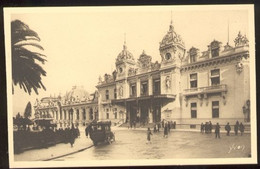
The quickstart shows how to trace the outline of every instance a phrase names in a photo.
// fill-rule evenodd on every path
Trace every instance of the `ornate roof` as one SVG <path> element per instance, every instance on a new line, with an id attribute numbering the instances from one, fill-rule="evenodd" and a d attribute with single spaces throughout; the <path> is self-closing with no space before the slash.
<path id="1" fill-rule="evenodd" d="M 86 101 L 89 97 L 90 96 L 88 92 L 86 90 L 85 91 L 83 87 L 77 86 L 73 86 L 72 90 L 66 93 L 64 99 L 66 100 L 64 101 L 77 102 Z"/>
<path id="2" fill-rule="evenodd" d="M 138 60 L 139 64 L 141 68 L 148 68 L 152 65 L 151 64 L 152 57 L 146 54 L 144 50 L 143 51 L 143 52 L 140 56 Z"/>
<path id="3" fill-rule="evenodd" d="M 235 47 L 240 46 L 248 45 L 248 41 L 249 42 L 246 36 L 247 35 L 242 36 L 240 30 L 237 36 L 234 41 L 235 45 Z"/>
<path id="4" fill-rule="evenodd" d="M 170 44 L 179 44 L 183 46 L 184 48 L 185 46 L 185 44 L 180 35 L 178 35 L 174 30 L 174 26 L 173 28 L 172 22 L 169 27 L 169 30 L 166 35 L 165 35 L 160 43 L 160 47 L 166 46 Z"/>
<path id="5" fill-rule="evenodd" d="M 118 55 L 116 60 L 116 64 L 119 63 L 126 61 L 129 61 L 134 62 L 134 58 L 131 52 L 128 51 L 127 48 L 126 44 L 124 42 L 123 49 Z"/>

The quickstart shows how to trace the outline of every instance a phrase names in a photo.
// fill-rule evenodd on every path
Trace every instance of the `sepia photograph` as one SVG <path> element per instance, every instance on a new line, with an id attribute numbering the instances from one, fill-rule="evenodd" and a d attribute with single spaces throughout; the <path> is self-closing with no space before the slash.
<path id="1" fill-rule="evenodd" d="M 257 158 L 255 50 L 254 5 L 171 5 L 167 6 L 127 6 L 71 7 L 4 7 L 4 23 L 8 104 L 8 128 L 9 162 L 11 168 L 34 167 L 123 166 L 221 164 L 257 164 Z"/>

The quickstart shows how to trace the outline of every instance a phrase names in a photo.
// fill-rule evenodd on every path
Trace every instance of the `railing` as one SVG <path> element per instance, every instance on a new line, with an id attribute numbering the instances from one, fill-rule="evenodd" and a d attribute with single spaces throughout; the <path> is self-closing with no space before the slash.
<path id="1" fill-rule="evenodd" d="M 137 97 L 137 94 L 132 94 L 131 93 L 130 98 L 134 98 Z"/>
<path id="2" fill-rule="evenodd" d="M 153 95 L 160 95 L 162 93 L 159 91 L 153 91 Z"/>
<path id="3" fill-rule="evenodd" d="M 147 91 L 146 93 L 141 93 L 140 96 L 148 96 L 149 95 Z"/>
<path id="4" fill-rule="evenodd" d="M 221 84 L 223 85 L 216 85 L 204 87 L 195 88 L 185 89 L 184 92 L 186 94 L 201 93 L 217 92 L 227 91 L 227 85 L 225 84 Z"/>

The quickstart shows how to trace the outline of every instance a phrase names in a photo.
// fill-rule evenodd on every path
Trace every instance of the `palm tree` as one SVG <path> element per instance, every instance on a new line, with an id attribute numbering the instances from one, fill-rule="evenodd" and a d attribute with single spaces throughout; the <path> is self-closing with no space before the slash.
<path id="1" fill-rule="evenodd" d="M 44 50 L 42 46 L 41 46 L 35 41 L 41 41 L 37 33 L 29 28 L 29 26 L 19 20 L 11 21 L 11 34 L 12 56 L 12 77 L 13 83 L 12 87 L 19 84 L 20 88 L 30 95 L 33 89 L 36 94 L 38 94 L 38 89 L 41 88 L 46 89 L 41 80 L 41 75 L 46 76 L 46 71 L 42 68 L 40 64 L 44 64 L 47 60 L 43 57 L 47 57 L 40 53 L 32 51 L 28 48 L 34 47 L 41 50 Z M 14 95 L 14 88 L 13 93 Z"/>

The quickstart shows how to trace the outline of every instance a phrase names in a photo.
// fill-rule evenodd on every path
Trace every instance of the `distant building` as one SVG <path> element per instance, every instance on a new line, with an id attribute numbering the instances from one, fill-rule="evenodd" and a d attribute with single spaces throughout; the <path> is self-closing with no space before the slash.
<path id="1" fill-rule="evenodd" d="M 97 92 L 94 93 L 90 95 L 90 94 L 83 89 L 83 87 L 75 86 L 74 86 L 71 91 L 67 92 L 62 98 L 61 96 L 55 97 L 49 97 L 43 98 L 39 101 L 40 100 L 36 100 L 36 102 L 34 106 L 35 114 L 36 119 L 39 119 L 52 118 L 57 125 L 58 123 L 58 127 L 65 127 L 70 126 L 73 122 L 73 124 L 84 125 L 84 124 L 94 120 L 94 119 L 98 119 L 98 96 Z"/>
<path id="2" fill-rule="evenodd" d="M 223 46 L 221 42 L 214 40 L 208 45 L 208 50 L 200 52 L 195 46 L 187 50 L 181 36 L 176 33 L 171 23 L 169 30 L 160 43 L 159 48 L 161 57 L 161 61 L 153 62 L 151 56 L 143 52 L 136 61 L 134 57 L 124 44 L 123 49 L 118 55 L 115 62 L 116 68 L 112 75 L 105 74 L 103 78 L 99 76 L 99 84 L 95 87 L 99 90 L 94 94 L 92 99 L 80 101 L 88 95 L 75 96 L 75 88 L 63 98 L 55 99 L 46 107 L 35 106 L 35 110 L 41 114 L 45 112 L 51 112 L 58 123 L 65 124 L 68 122 L 74 122 L 83 123 L 93 119 L 104 120 L 108 119 L 116 123 L 132 122 L 134 121 L 142 123 L 153 123 L 165 120 L 170 120 L 175 121 L 182 128 L 196 128 L 203 122 L 210 121 L 214 124 L 218 122 L 223 125 L 228 122 L 233 123 L 237 120 L 244 122 L 249 122 L 250 118 L 250 78 L 249 71 L 250 67 L 249 58 L 249 48 L 247 36 L 243 36 L 239 33 L 234 42 L 234 46 L 227 44 Z M 49 99 L 45 98 L 42 102 Z"/>

